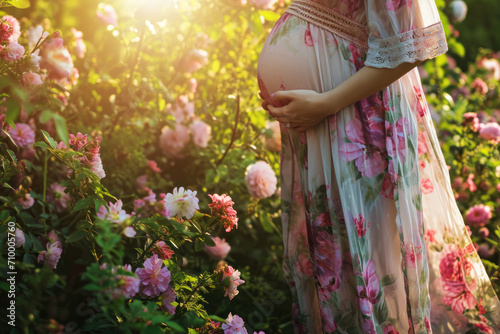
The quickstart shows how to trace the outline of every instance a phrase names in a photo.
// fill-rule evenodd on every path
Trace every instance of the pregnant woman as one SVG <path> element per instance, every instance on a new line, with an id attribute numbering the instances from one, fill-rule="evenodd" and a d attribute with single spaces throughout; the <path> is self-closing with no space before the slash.
<path id="1" fill-rule="evenodd" d="M 273 28 L 260 55 L 258 77 L 264 108 L 281 123 L 282 143 L 281 179 L 285 276 L 292 289 L 294 325 L 297 333 L 500 333 L 500 304 L 470 238 L 454 199 L 447 169 L 423 93 L 416 65 L 425 60 L 447 52 L 447 44 L 434 0 L 295 0 Z"/>

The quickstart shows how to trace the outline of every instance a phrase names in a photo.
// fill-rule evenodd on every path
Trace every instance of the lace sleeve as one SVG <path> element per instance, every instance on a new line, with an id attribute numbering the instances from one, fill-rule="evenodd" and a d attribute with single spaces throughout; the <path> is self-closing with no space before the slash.
<path id="1" fill-rule="evenodd" d="M 445 53 L 448 49 L 446 38 L 436 5 L 434 0 L 364 0 L 369 30 L 368 49 L 365 65 L 380 68 L 393 68 L 405 62 L 422 61 Z"/>
<path id="2" fill-rule="evenodd" d="M 441 21 L 430 26 L 409 31 L 383 39 L 377 38 L 370 34 L 368 41 L 368 50 L 365 65 L 380 68 L 393 68 L 405 62 L 410 62 L 421 61 L 432 58 L 445 53 L 448 48 Z"/>

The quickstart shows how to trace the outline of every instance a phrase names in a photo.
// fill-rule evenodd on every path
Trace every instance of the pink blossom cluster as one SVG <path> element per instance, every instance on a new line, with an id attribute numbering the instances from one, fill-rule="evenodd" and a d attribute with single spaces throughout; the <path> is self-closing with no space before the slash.
<path id="1" fill-rule="evenodd" d="M 471 292 L 475 287 L 475 280 L 469 278 L 473 270 L 473 265 L 471 261 L 465 257 L 463 252 L 459 247 L 454 244 L 450 244 L 439 264 L 439 269 L 441 277 L 441 287 L 443 295 L 443 299 L 442 300 L 444 304 L 450 306 L 452 310 L 458 314 L 462 315 L 465 310 L 474 309 L 477 304 L 477 301 Z"/>
<path id="2" fill-rule="evenodd" d="M 67 209 L 68 205 L 71 201 L 71 198 L 69 194 L 65 192 L 66 187 L 61 186 L 59 183 L 55 182 L 48 187 L 47 195 L 46 198 L 47 202 L 54 204 L 54 210 L 56 213 L 60 213 Z"/>
<path id="3" fill-rule="evenodd" d="M 194 103 L 189 101 L 187 95 L 182 95 L 177 98 L 176 103 L 168 107 L 166 111 L 175 117 L 175 124 L 174 128 L 166 127 L 163 129 L 159 141 L 160 147 L 167 158 L 174 159 L 180 159 L 186 157 L 186 148 L 191 140 L 196 147 L 201 148 L 206 148 L 211 138 L 211 126 L 194 116 Z"/>
<path id="4" fill-rule="evenodd" d="M 484 139 L 489 140 L 493 143 L 496 144 L 500 141 L 500 125 L 496 122 L 487 122 L 489 123 L 479 125 L 479 136 Z"/>
<path id="5" fill-rule="evenodd" d="M 41 57 L 40 66 L 48 71 L 49 77 L 55 80 L 60 80 L 69 79 L 73 75 L 74 71 L 73 61 L 69 52 L 65 46 L 62 38 L 58 34 L 52 35 L 55 37 L 50 38 L 44 44 L 41 50 Z"/>
<path id="6" fill-rule="evenodd" d="M 159 194 L 160 199 L 157 201 L 157 196 L 152 190 L 148 188 L 143 189 L 149 193 L 146 196 L 140 199 L 136 199 L 134 202 L 134 212 L 131 214 L 140 217 L 148 217 L 153 215 L 158 214 L 162 216 L 167 217 L 167 211 L 166 213 L 165 203 L 164 199 L 166 195 L 163 193 Z"/>
<path id="7" fill-rule="evenodd" d="M 211 214 L 221 220 L 224 225 L 226 232 L 230 232 L 233 227 L 238 228 L 238 223 L 237 212 L 233 208 L 234 203 L 231 198 L 231 197 L 225 194 L 219 195 L 217 194 L 209 195 L 213 202 L 208 205 L 211 209 Z"/>
<path id="8" fill-rule="evenodd" d="M 232 266 L 224 265 L 219 271 L 219 276 L 221 281 L 225 288 L 225 292 L 224 297 L 228 296 L 231 301 L 239 292 L 237 289 L 239 285 L 240 285 L 246 282 L 239 277 L 241 273 L 237 270 L 235 270 Z"/>
<path id="9" fill-rule="evenodd" d="M 84 153 L 84 155 L 77 158 L 81 163 L 85 167 L 89 168 L 101 179 L 106 176 L 105 172 L 103 168 L 102 161 L 99 153 L 100 149 L 100 143 L 103 139 L 99 136 L 97 136 L 92 140 L 87 142 L 87 134 L 83 135 L 79 132 L 75 135 L 69 133 L 69 141 L 70 149 Z M 61 141 L 56 148 L 60 149 L 68 149 L 65 143 Z"/>
<path id="10" fill-rule="evenodd" d="M 224 334 L 246 334 L 248 333 L 244 325 L 244 322 L 242 318 L 237 315 L 233 316 L 230 312 L 228 316 L 226 319 L 226 323 L 221 325 L 224 332 Z"/>
<path id="11" fill-rule="evenodd" d="M 471 226 L 476 227 L 481 227 L 486 225 L 492 217 L 492 213 L 490 207 L 483 204 L 476 204 L 468 210 L 465 215 L 465 219 L 467 223 Z"/>
<path id="12" fill-rule="evenodd" d="M 44 262 L 46 266 L 52 269 L 56 269 L 57 264 L 61 256 L 62 252 L 62 246 L 60 241 L 54 231 L 50 231 L 48 235 L 48 240 L 46 243 L 46 250 L 41 251 L 37 259 L 37 262 Z"/>
<path id="13" fill-rule="evenodd" d="M 199 209 L 199 200 L 196 196 L 197 192 L 196 191 L 186 190 L 182 187 L 179 188 L 175 187 L 172 193 L 168 193 L 164 199 L 167 218 L 176 217 L 180 218 L 184 217 L 187 219 L 191 219 L 194 215 L 195 211 Z"/>
<path id="14" fill-rule="evenodd" d="M 135 274 L 140 278 L 139 292 L 145 297 L 153 298 L 160 296 L 163 309 L 172 314 L 175 312 L 175 308 L 171 304 L 176 299 L 176 292 L 170 287 L 171 274 L 167 267 L 163 266 L 163 262 L 156 253 L 150 258 L 149 258 L 143 263 L 144 268 L 137 268 Z"/>
<path id="15" fill-rule="evenodd" d="M 83 34 L 82 32 L 75 29 L 76 28 L 71 28 L 71 31 L 74 37 L 74 49 L 77 57 L 80 58 L 84 58 L 87 48 L 86 50 L 86 45 L 84 41 L 83 40 Z"/>
<path id="16" fill-rule="evenodd" d="M 33 129 L 29 124 L 23 123 L 14 123 L 15 127 L 13 128 L 6 124 L 4 127 L 6 132 L 10 135 L 18 147 L 22 149 L 28 149 L 32 148 L 35 140 L 35 133 Z"/>
<path id="17" fill-rule="evenodd" d="M 157 255 L 158 255 L 159 258 L 163 260 L 167 260 L 171 258 L 175 253 L 164 241 L 158 241 L 154 244 L 152 248 L 152 252 Z"/>
<path id="18" fill-rule="evenodd" d="M 494 58 L 490 58 L 484 57 L 479 60 L 478 64 L 478 68 L 483 68 L 487 70 L 489 72 L 486 78 L 488 79 L 492 79 L 497 81 L 500 80 L 500 64 L 498 60 Z"/>
<path id="19" fill-rule="evenodd" d="M 213 240 L 215 244 L 215 246 L 205 246 L 204 250 L 212 257 L 219 260 L 222 260 L 226 258 L 231 248 L 231 247 L 225 240 L 218 237 L 214 237 Z"/>
<path id="20" fill-rule="evenodd" d="M 0 18 L 0 57 L 4 59 L 6 62 L 10 62 L 18 60 L 22 58 L 25 52 L 24 47 L 18 43 L 18 39 L 21 35 L 20 26 L 18 20 L 12 16 L 7 15 Z"/>
<path id="21" fill-rule="evenodd" d="M 24 210 L 31 208 L 34 204 L 35 201 L 33 197 L 30 195 L 29 190 L 17 189 L 15 189 L 16 194 L 20 195 L 21 197 L 18 198 L 17 201 L 21 206 Z"/>
<path id="22" fill-rule="evenodd" d="M 477 91 L 475 92 L 481 93 L 479 94 L 485 95 L 489 90 L 488 86 L 481 78 L 477 78 L 471 83 L 471 87 Z"/>
<path id="23" fill-rule="evenodd" d="M 96 12 L 97 17 L 103 22 L 108 25 L 115 26 L 116 28 L 117 24 L 117 18 L 118 20 L 117 14 L 113 6 L 103 3 L 99 3 Z"/>
<path id="24" fill-rule="evenodd" d="M 270 165 L 264 161 L 259 161 L 254 164 L 248 166 L 246 170 L 245 179 L 246 184 L 249 192 L 252 197 L 259 199 L 266 198 L 272 196 L 276 192 L 277 186 L 277 179 L 275 174 Z"/>
<path id="25" fill-rule="evenodd" d="M 127 214 L 125 210 L 122 209 L 123 204 L 120 198 L 116 203 L 109 202 L 109 211 L 103 204 L 99 209 L 97 213 L 98 219 L 110 221 L 119 225 L 123 230 L 123 234 L 128 237 L 131 238 L 135 236 L 136 232 L 132 226 L 128 226 L 130 219 L 131 215 Z"/>
<path id="26" fill-rule="evenodd" d="M 474 132 L 478 132 L 480 127 L 479 117 L 478 119 L 477 114 L 478 113 L 470 112 L 466 112 L 468 113 L 464 113 L 463 118 L 462 124 L 467 127 L 470 127 Z"/>
<path id="27" fill-rule="evenodd" d="M 140 280 L 133 272 L 130 264 L 126 264 L 121 268 L 124 270 L 130 272 L 131 275 L 127 275 L 123 274 L 119 275 L 115 275 L 115 280 L 117 281 L 117 285 L 115 287 L 107 289 L 106 292 L 111 294 L 112 299 L 120 299 L 123 295 L 127 300 L 133 297 L 139 292 Z M 116 274 L 118 267 L 112 269 L 112 273 Z"/>

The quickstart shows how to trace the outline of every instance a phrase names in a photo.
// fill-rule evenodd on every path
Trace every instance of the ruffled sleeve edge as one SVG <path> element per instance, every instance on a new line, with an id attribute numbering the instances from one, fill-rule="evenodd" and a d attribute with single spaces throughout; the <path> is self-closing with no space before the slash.
<path id="1" fill-rule="evenodd" d="M 411 30 L 406 32 L 383 39 L 370 35 L 368 39 L 368 50 L 365 65 L 378 68 L 394 68 L 401 64 L 406 62 L 411 63 L 428 59 L 433 58 L 445 53 L 448 49 L 446 38 L 441 21 L 423 28 Z"/>

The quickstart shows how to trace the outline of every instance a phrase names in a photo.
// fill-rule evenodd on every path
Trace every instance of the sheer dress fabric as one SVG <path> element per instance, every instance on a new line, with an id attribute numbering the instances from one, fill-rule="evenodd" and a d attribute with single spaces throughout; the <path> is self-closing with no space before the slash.
<path id="1" fill-rule="evenodd" d="M 285 277 L 290 286 L 294 300 L 292 307 L 294 327 L 298 333 L 500 333 L 500 303 L 471 241 L 452 193 L 449 175 L 423 93 L 418 70 L 414 69 L 382 91 L 345 108 L 304 133 L 298 133 L 282 124 L 281 182 Z M 281 105 L 270 94 L 280 90 L 308 89 L 323 92 L 333 89 L 364 66 L 393 68 L 402 63 L 428 59 L 446 53 L 447 45 L 434 0 L 295 0 L 273 28 L 260 55 L 258 70 L 259 85 L 263 96 L 274 105 Z"/>

